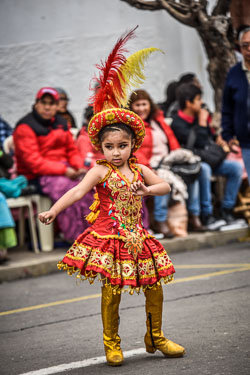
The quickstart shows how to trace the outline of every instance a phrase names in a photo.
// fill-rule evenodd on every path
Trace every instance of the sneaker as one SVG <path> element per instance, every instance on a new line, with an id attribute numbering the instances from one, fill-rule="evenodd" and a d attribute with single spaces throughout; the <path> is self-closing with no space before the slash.
<path id="1" fill-rule="evenodd" d="M 221 217 L 225 220 L 227 225 L 238 224 L 242 224 L 243 221 L 244 223 L 244 219 L 238 219 L 234 217 L 231 209 L 222 208 L 221 211 Z"/>
<path id="2" fill-rule="evenodd" d="M 216 231 L 220 229 L 223 226 L 227 224 L 225 220 L 223 219 L 216 219 L 212 214 L 204 215 L 202 213 L 202 223 L 207 230 L 210 231 Z"/>
<path id="3" fill-rule="evenodd" d="M 224 226 L 219 229 L 221 231 L 227 231 L 234 230 L 243 229 L 248 227 L 248 225 L 244 219 L 238 219 L 238 220 L 231 224 L 228 224 Z"/>
<path id="4" fill-rule="evenodd" d="M 174 237 L 174 235 L 170 230 L 166 222 L 159 222 L 155 221 L 153 228 L 153 231 L 156 233 L 160 233 L 164 235 L 164 238 L 169 238 L 169 239 Z"/>
<path id="5" fill-rule="evenodd" d="M 158 240 L 160 240 L 164 239 L 164 234 L 162 233 L 153 233 L 154 238 Z"/>
<path id="6" fill-rule="evenodd" d="M 151 235 L 155 237 L 155 239 L 160 240 L 164 238 L 164 235 L 161 233 L 156 233 L 152 230 L 150 229 L 151 228 L 147 229 L 147 232 Z"/>

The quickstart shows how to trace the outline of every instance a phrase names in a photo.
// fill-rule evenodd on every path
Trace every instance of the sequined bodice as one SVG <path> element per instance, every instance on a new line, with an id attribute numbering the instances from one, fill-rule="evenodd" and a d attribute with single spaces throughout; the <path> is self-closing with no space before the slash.
<path id="1" fill-rule="evenodd" d="M 104 180 L 98 184 L 97 189 L 98 195 L 101 202 L 100 209 L 100 216 L 106 216 L 108 220 L 113 220 L 121 229 L 134 230 L 141 225 L 141 219 L 142 199 L 139 195 L 134 195 L 130 189 L 130 183 L 124 175 L 122 175 L 118 168 L 114 167 L 113 165 L 106 162 L 102 162 L 109 166 L 109 171 Z M 130 163 L 131 169 L 134 174 L 133 182 L 140 180 L 143 180 L 142 176 L 139 170 L 135 167 L 134 163 Z"/>
<path id="2" fill-rule="evenodd" d="M 97 190 L 100 201 L 100 212 L 96 221 L 92 227 L 96 232 L 106 234 L 108 237 L 113 236 L 126 242 L 125 247 L 128 247 L 128 250 L 136 256 L 142 245 L 142 243 L 147 235 L 146 231 L 143 227 L 141 218 L 142 202 L 142 196 L 134 195 L 130 189 L 130 183 L 124 175 L 122 175 L 118 168 L 104 161 L 100 161 L 97 163 L 105 165 L 110 169 L 105 177 L 97 186 Z M 132 159 L 130 162 L 130 167 L 134 175 L 133 182 L 138 181 L 144 181 L 141 172 Z"/>

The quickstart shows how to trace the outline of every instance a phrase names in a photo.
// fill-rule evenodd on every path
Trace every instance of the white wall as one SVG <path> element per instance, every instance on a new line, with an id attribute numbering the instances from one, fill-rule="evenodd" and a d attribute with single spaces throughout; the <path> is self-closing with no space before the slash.
<path id="1" fill-rule="evenodd" d="M 165 54 L 156 53 L 151 56 L 146 66 L 147 81 L 143 87 L 148 90 L 156 102 L 164 100 L 164 93 L 167 82 L 177 78 L 184 72 L 195 72 L 204 86 L 205 99 L 212 108 L 212 91 L 208 81 L 206 70 L 206 61 L 201 44 L 195 30 L 180 24 L 163 11 L 153 12 L 138 10 L 118 0 L 0 0 L 0 66 L 1 70 L 0 85 L 0 114 L 13 126 L 18 119 L 29 111 L 34 101 L 36 91 L 43 86 L 52 86 L 63 87 L 71 96 L 70 109 L 75 115 L 80 126 L 83 109 L 87 104 L 89 94 L 89 82 L 96 71 L 95 64 L 106 58 L 120 35 L 138 24 L 137 38 L 128 43 L 129 52 L 132 53 L 139 49 L 152 46 L 158 47 L 164 50 Z"/>

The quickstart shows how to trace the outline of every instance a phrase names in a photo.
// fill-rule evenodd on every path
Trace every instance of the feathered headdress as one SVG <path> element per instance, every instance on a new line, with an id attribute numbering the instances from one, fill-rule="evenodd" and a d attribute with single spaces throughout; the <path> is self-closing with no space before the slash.
<path id="1" fill-rule="evenodd" d="M 144 63 L 151 53 L 155 51 L 161 51 L 160 49 L 152 47 L 143 49 L 136 52 L 127 58 L 123 54 L 128 51 L 124 47 L 128 40 L 134 37 L 138 26 L 120 38 L 117 42 L 105 63 L 101 62 L 97 67 L 100 71 L 99 78 L 94 77 L 94 81 L 98 84 L 95 88 L 95 93 L 90 99 L 90 103 L 93 107 L 95 115 L 91 120 L 88 127 L 88 131 L 90 139 L 95 148 L 99 149 L 98 133 L 106 125 L 117 123 L 125 123 L 133 129 L 136 137 L 135 150 L 139 148 L 143 140 L 145 132 L 143 120 L 137 114 L 124 108 L 127 104 L 129 93 L 133 87 L 137 87 L 144 82 L 145 78 L 143 73 Z"/>

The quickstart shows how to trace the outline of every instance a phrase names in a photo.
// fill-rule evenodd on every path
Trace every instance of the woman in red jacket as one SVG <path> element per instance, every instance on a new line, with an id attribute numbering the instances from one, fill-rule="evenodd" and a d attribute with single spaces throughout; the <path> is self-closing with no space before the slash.
<path id="1" fill-rule="evenodd" d="M 130 97 L 130 109 L 139 115 L 144 120 L 146 133 L 143 143 L 140 149 L 137 151 L 136 155 L 138 162 L 156 170 L 163 158 L 167 156 L 172 151 L 180 148 L 179 143 L 170 127 L 165 121 L 163 113 L 153 101 L 149 94 L 144 90 L 135 90 Z M 168 209 L 169 195 L 166 196 L 154 197 L 154 215 L 155 225 L 154 229 L 158 232 L 163 233 L 165 237 L 172 237 L 173 235 L 170 231 L 166 223 Z M 191 229 L 197 231 L 202 231 L 204 230 L 198 216 L 199 208 L 197 205 L 199 204 L 199 195 L 198 184 L 195 182 L 188 185 L 188 193 L 189 197 L 187 203 L 189 214 L 189 224 Z M 185 192 L 180 191 L 184 198 L 185 196 Z"/>
<path id="2" fill-rule="evenodd" d="M 57 200 L 67 191 L 78 184 L 82 176 L 86 171 L 83 160 L 74 142 L 66 120 L 57 114 L 59 95 L 55 89 L 48 87 L 44 87 L 39 90 L 37 94 L 35 103 L 31 112 L 18 121 L 13 134 L 18 174 L 22 174 L 28 179 L 30 184 L 37 186 L 38 192 L 49 196 L 54 203 Z M 88 227 L 88 224 L 84 217 L 89 213 L 89 208 L 93 199 L 93 195 L 91 192 L 83 199 L 60 214 L 57 219 L 60 231 L 62 232 L 65 239 L 70 241 Z"/>

